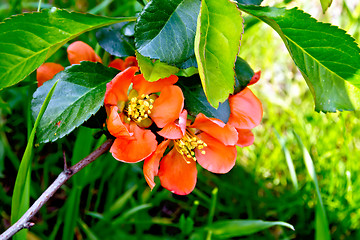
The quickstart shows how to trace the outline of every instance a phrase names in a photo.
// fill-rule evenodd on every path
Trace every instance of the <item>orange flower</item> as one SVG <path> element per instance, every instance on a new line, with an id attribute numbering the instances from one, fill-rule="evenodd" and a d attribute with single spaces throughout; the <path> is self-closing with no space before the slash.
<path id="1" fill-rule="evenodd" d="M 187 111 L 183 110 L 178 119 L 171 123 L 168 123 L 158 134 L 164 137 L 166 140 L 159 144 L 157 148 L 153 154 L 145 160 L 143 168 L 145 179 L 151 188 L 155 187 L 154 177 L 158 176 L 163 187 L 178 195 L 184 195 L 188 194 L 194 189 L 197 179 L 197 174 L 196 161 L 204 168 L 214 173 L 226 173 L 231 170 L 235 164 L 237 152 L 235 145 L 238 140 L 238 134 L 235 128 L 215 118 L 209 118 L 202 114 L 198 114 L 193 124 L 187 124 Z M 172 149 L 164 156 L 163 155 L 168 146 Z"/>
<path id="2" fill-rule="evenodd" d="M 67 51 L 68 59 L 71 65 L 74 64 L 80 64 L 81 61 L 102 62 L 101 58 L 96 54 L 92 47 L 85 43 L 81 41 L 75 41 L 68 46 Z M 38 87 L 42 85 L 46 81 L 51 79 L 59 72 L 64 70 L 64 67 L 59 64 L 55 63 L 43 63 L 37 70 L 37 75 Z M 138 66 L 136 58 L 134 56 L 130 56 L 125 59 L 125 61 L 121 59 L 116 59 L 109 63 L 109 67 L 112 67 L 122 71 L 131 66 Z"/>
<path id="3" fill-rule="evenodd" d="M 115 76 L 112 81 L 107 84 L 104 102 L 108 117 L 106 122 L 109 132 L 116 138 L 114 143 L 110 150 L 116 160 L 127 162 L 138 162 L 148 157 L 155 151 L 157 144 L 155 135 L 149 130 L 143 129 L 148 127 L 155 121 L 161 121 L 161 116 L 156 115 L 158 112 L 157 107 L 161 110 L 173 108 L 172 104 L 175 102 L 184 102 L 183 96 L 174 95 L 166 101 L 162 101 L 163 97 L 160 97 L 155 93 L 160 91 L 172 93 L 177 91 L 177 89 L 181 92 L 180 88 L 172 85 L 179 79 L 175 76 L 171 76 L 167 78 L 161 79 L 155 82 L 149 82 L 145 80 L 142 74 L 134 76 L 138 69 L 137 67 L 130 67 Z"/>
<path id="4" fill-rule="evenodd" d="M 246 88 L 236 94 L 229 97 L 230 113 L 230 117 L 227 123 L 235 127 L 238 133 L 238 139 L 237 146 L 244 147 L 252 145 L 254 141 L 254 135 L 250 130 L 260 124 L 263 114 L 263 110 L 261 101 L 254 95 L 250 89 L 246 87 Z M 255 73 L 252 79 L 249 84 L 250 85 L 254 84 L 259 80 L 261 71 Z"/>
<path id="5" fill-rule="evenodd" d="M 89 45 L 85 43 L 80 41 L 76 41 L 69 45 L 67 49 L 68 57 L 70 64 L 78 64 L 82 61 L 102 62 L 101 59 Z M 40 66 L 37 70 L 37 76 L 38 88 L 45 82 L 53 78 L 59 72 L 64 70 L 63 66 L 59 64 L 49 62 L 51 63 L 45 63 Z"/>
<path id="6" fill-rule="evenodd" d="M 100 57 L 95 53 L 94 49 L 87 44 L 81 41 L 77 41 L 70 44 L 67 49 L 68 59 L 71 65 L 74 64 L 80 64 L 81 61 L 85 61 L 98 62 L 102 63 L 102 61 Z"/>
<path id="7" fill-rule="evenodd" d="M 45 63 L 40 66 L 37 70 L 37 83 L 38 87 L 42 86 L 44 82 L 45 82 L 51 79 L 59 72 L 64 70 L 64 68 L 62 65 L 55 63 L 54 63 L 48 62 L 50 63 Z"/>
<path id="8" fill-rule="evenodd" d="M 138 67 L 138 63 L 137 62 L 136 57 L 132 56 L 130 56 L 126 58 L 125 61 L 121 59 L 114 59 L 113 61 L 109 62 L 111 63 L 107 66 L 115 68 L 121 71 L 122 71 L 129 67 L 134 66 Z"/>

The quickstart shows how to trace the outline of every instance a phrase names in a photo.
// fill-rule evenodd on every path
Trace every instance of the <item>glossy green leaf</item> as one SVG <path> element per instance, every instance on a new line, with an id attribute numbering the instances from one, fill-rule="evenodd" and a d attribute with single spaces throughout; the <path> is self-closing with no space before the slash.
<path id="1" fill-rule="evenodd" d="M 308 151 L 304 145 L 300 137 L 295 133 L 294 133 L 298 142 L 299 145 L 302 150 L 303 154 L 304 162 L 310 177 L 315 187 L 317 200 L 315 212 L 315 240 L 330 240 L 331 238 L 328 221 L 327 218 L 325 208 L 322 199 L 315 169 L 312 158 L 311 157 Z"/>
<path id="2" fill-rule="evenodd" d="M 161 62 L 158 60 L 153 61 L 149 58 L 143 56 L 137 52 L 136 51 L 136 56 L 141 72 L 146 80 L 151 82 L 159 80 L 159 79 L 168 77 L 180 71 L 177 67 L 168 65 L 168 64 Z"/>
<path id="3" fill-rule="evenodd" d="M 41 105 L 39 106 L 39 110 L 36 115 L 36 120 L 33 128 L 29 137 L 27 145 L 22 159 L 20 165 L 18 173 L 16 179 L 12 198 L 11 211 L 11 223 L 13 224 L 28 210 L 30 202 L 30 191 L 31 171 L 32 151 L 33 153 L 35 134 L 40 123 L 44 113 L 47 108 L 51 98 L 58 83 L 56 80 L 52 85 L 46 95 L 45 95 Z M 26 238 L 26 231 L 24 230 L 14 236 L 14 239 L 22 239 Z"/>
<path id="4" fill-rule="evenodd" d="M 212 235 L 213 236 L 219 239 L 229 239 L 227 238 L 246 236 L 255 233 L 269 228 L 275 226 L 283 226 L 294 230 L 293 226 L 287 223 L 279 221 L 275 221 L 271 222 L 272 221 L 252 220 L 225 220 L 223 221 L 218 221 L 205 228 L 206 231 L 211 231 Z"/>
<path id="5" fill-rule="evenodd" d="M 108 27 L 99 29 L 96 33 L 96 37 L 100 46 L 106 51 L 112 55 L 120 57 L 135 56 L 135 45 L 133 36 L 130 35 L 134 33 L 128 28 L 134 28 L 133 23 L 123 22 L 112 25 Z"/>
<path id="6" fill-rule="evenodd" d="M 195 54 L 198 65 L 199 73 L 205 93 L 211 105 L 216 108 L 219 106 L 219 102 L 223 102 L 228 98 L 229 94 L 233 93 L 235 78 L 234 65 L 239 49 L 240 40 L 243 30 L 243 20 L 239 11 L 234 3 L 227 0 L 203 0 L 198 19 L 195 41 Z"/>
<path id="7" fill-rule="evenodd" d="M 360 105 L 360 50 L 352 37 L 348 35 L 342 30 L 329 24 L 318 22 L 302 11 L 295 8 L 290 10 L 280 8 L 276 8 L 252 6 L 245 6 L 239 4 L 239 8 L 267 23 L 278 32 L 290 53 L 290 54 L 306 81 L 315 99 L 315 111 L 333 112 L 337 110 L 354 110 L 359 109 Z"/>
<path id="8" fill-rule="evenodd" d="M 246 5 L 260 5 L 263 0 L 236 0 L 238 3 Z"/>
<path id="9" fill-rule="evenodd" d="M 329 8 L 332 3 L 332 0 L 320 0 L 321 6 L 323 10 L 323 13 L 325 13 L 328 8 Z"/>
<path id="10" fill-rule="evenodd" d="M 228 121 L 230 114 L 230 108 L 228 100 L 223 103 L 219 104 L 219 106 L 216 110 L 213 106 L 211 106 L 207 99 L 201 84 L 200 76 L 196 74 L 190 77 L 180 77 L 178 82 L 176 84 L 182 89 L 185 99 L 185 108 L 191 116 L 196 117 L 198 113 L 202 113 L 208 117 L 220 119 L 225 123 Z"/>
<path id="11" fill-rule="evenodd" d="M 41 12 L 27 13 L 13 17 L 0 24 L 0 89 L 13 85 L 21 81 L 32 72 L 36 69 L 49 57 L 64 44 L 68 41 L 87 31 L 116 23 L 126 21 L 134 20 L 134 18 L 110 18 L 86 14 L 77 13 L 53 8 L 50 10 L 45 10 Z"/>
<path id="12" fill-rule="evenodd" d="M 182 63 L 194 55 L 194 40 L 196 28 L 196 19 L 198 15 L 200 6 L 200 0 L 169 0 L 165 1 L 161 0 L 152 0 L 145 7 L 138 19 L 135 29 L 135 39 L 137 51 L 144 56 L 159 60 L 171 64 Z"/>
<path id="13" fill-rule="evenodd" d="M 234 94 L 238 93 L 239 92 L 247 86 L 250 82 L 254 74 L 254 72 L 253 70 L 245 60 L 239 57 L 237 57 L 235 64 L 235 83 Z"/>
<path id="14" fill-rule="evenodd" d="M 40 123 L 37 134 L 39 142 L 45 142 L 54 141 L 68 134 L 98 111 L 103 104 L 104 97 L 106 89 L 106 85 L 117 73 L 116 69 L 106 67 L 99 63 L 87 62 L 82 62 L 81 65 L 73 65 L 56 75 L 52 80 L 45 82 L 43 86 L 39 87 L 33 96 L 32 105 L 33 115 L 36 115 L 48 91 L 55 81 L 59 80 L 58 86 Z"/>

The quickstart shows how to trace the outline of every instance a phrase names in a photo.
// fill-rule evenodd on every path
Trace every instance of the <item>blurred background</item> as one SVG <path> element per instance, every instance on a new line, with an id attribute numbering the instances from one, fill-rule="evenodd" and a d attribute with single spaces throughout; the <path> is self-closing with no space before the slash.
<path id="1" fill-rule="evenodd" d="M 228 174 L 218 175 L 199 169 L 197 188 L 189 196 L 176 196 L 158 186 L 151 192 L 142 175 L 142 164 L 126 164 L 115 161 L 109 154 L 96 161 L 74 177 L 62 187 L 34 219 L 35 225 L 28 234 L 28 239 L 195 239 L 192 233 L 210 222 L 231 219 L 257 219 L 288 222 L 295 227 L 295 231 L 281 227 L 274 227 L 249 236 L 235 239 L 315 239 L 315 232 L 327 226 L 314 221 L 319 208 L 325 210 L 332 239 L 360 239 L 360 180 L 356 179 L 360 172 L 359 164 L 360 148 L 360 112 L 319 113 L 314 111 L 313 98 L 304 80 L 291 59 L 280 37 L 267 25 L 243 13 L 246 24 L 239 55 L 246 60 L 255 71 L 262 70 L 261 80 L 251 88 L 262 102 L 264 107 L 264 117 L 261 125 L 254 129 L 255 143 L 250 147 L 239 149 L 237 164 Z M 32 94 L 36 87 L 33 73 L 22 84 L 0 91 L 0 233 L 9 227 L 12 192 L 19 164 L 27 142 L 27 134 L 20 129 L 31 129 L 32 120 L 29 108 Z M 33 201 L 42 193 L 63 169 L 63 149 L 72 165 L 88 154 L 105 139 L 95 139 L 96 130 L 81 127 L 67 137 L 56 142 L 38 146 L 33 157 L 31 195 Z M 337 25 L 346 30 L 360 43 L 360 2 L 348 0 L 335 0 L 324 15 L 319 0 L 284 1 L 263 0 L 262 6 L 298 7 L 319 20 Z M 43 1 L 42 8 L 56 7 L 108 16 L 133 16 L 142 9 L 142 1 L 128 0 L 83 1 L 67 0 Z M 23 11 L 36 11 L 39 2 L 15 0 L 9 2 L 0 0 L 0 20 Z M 66 45 L 48 60 L 67 65 Z M 86 42 L 96 48 L 95 32 L 89 32 L 77 38 Z M 315 167 L 317 182 L 309 174 L 308 168 L 311 161 Z M 318 200 L 317 188 L 322 200 Z"/>

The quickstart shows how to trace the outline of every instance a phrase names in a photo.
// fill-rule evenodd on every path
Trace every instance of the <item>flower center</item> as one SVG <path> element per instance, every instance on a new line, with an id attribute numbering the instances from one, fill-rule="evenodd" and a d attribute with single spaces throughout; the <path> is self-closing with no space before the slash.
<path id="1" fill-rule="evenodd" d="M 128 118 L 127 119 L 128 121 L 132 120 L 136 122 L 140 122 L 148 118 L 152 108 L 153 108 L 154 99 L 151 96 L 143 94 L 139 97 L 132 97 L 129 102 L 128 104 L 127 113 Z"/>
<path id="2" fill-rule="evenodd" d="M 197 160 L 195 155 L 195 151 L 194 151 L 196 148 L 203 151 L 201 151 L 202 154 L 206 154 L 205 150 L 201 150 L 205 147 L 207 147 L 207 144 L 203 141 L 201 140 L 192 133 L 186 130 L 186 134 L 180 139 L 174 140 L 176 149 L 184 158 L 184 159 L 189 165 L 190 161 L 189 161 L 185 158 L 189 158 L 194 160 L 195 161 Z"/>

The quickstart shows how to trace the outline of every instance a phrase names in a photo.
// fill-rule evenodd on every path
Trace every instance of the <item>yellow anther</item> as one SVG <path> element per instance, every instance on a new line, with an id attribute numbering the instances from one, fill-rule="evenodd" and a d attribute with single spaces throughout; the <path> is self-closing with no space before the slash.
<path id="1" fill-rule="evenodd" d="M 151 113 L 151 109 L 153 108 L 153 104 L 154 100 L 150 98 L 154 97 L 152 96 L 151 96 L 143 94 L 139 97 L 132 97 L 128 103 L 127 107 L 125 110 L 126 114 L 127 112 L 127 117 L 128 121 L 132 120 L 136 122 L 140 122 L 148 118 Z"/>
<path id="2" fill-rule="evenodd" d="M 196 158 L 195 149 L 199 149 L 201 154 L 205 154 L 205 151 L 203 150 L 207 145 L 190 131 L 187 131 L 185 135 L 180 139 L 175 140 L 175 146 L 178 152 L 183 156 L 185 161 L 186 161 L 187 163 L 189 158 L 194 160 L 194 161 L 198 160 Z"/>

